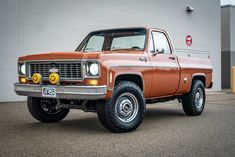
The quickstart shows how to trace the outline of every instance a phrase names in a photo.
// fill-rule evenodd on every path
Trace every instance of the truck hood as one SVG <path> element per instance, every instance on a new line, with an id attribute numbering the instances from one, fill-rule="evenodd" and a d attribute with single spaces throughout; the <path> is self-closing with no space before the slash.
<path id="1" fill-rule="evenodd" d="M 35 54 L 31 55 L 23 56 L 19 58 L 19 61 L 32 61 L 41 60 L 39 61 L 48 60 L 60 60 L 81 59 L 97 59 L 99 55 L 103 53 L 104 52 L 94 52 L 90 53 L 78 52 L 51 52 L 49 53 Z"/>
<path id="2" fill-rule="evenodd" d="M 60 60 L 85 59 L 99 59 L 102 54 L 124 54 L 122 53 L 129 54 L 140 54 L 144 52 L 140 51 L 125 51 L 121 50 L 123 51 L 104 51 L 90 52 L 86 53 L 82 52 L 54 52 L 46 53 L 36 54 L 19 57 L 19 61 L 36 61 L 53 60 Z"/>

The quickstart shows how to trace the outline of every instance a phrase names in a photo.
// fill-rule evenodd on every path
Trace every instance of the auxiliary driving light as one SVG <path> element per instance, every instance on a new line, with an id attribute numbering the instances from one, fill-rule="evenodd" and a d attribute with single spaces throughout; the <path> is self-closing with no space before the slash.
<path id="1" fill-rule="evenodd" d="M 59 75 L 56 73 L 51 73 L 49 77 L 49 80 L 51 84 L 57 84 L 59 81 Z"/>
<path id="2" fill-rule="evenodd" d="M 32 81 L 36 84 L 40 83 L 41 81 L 41 74 L 37 73 L 34 73 L 32 77 Z"/>

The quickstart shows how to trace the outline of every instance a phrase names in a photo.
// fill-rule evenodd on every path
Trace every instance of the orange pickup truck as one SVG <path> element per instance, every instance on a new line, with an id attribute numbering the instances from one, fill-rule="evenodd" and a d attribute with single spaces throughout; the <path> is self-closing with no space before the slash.
<path id="1" fill-rule="evenodd" d="M 212 68 L 210 59 L 206 58 L 198 58 L 178 56 L 171 41 L 170 37 L 166 31 L 158 29 L 139 27 L 141 28 L 128 28 L 104 30 L 96 31 L 92 32 L 85 38 L 74 52 L 53 52 L 42 54 L 23 56 L 18 59 L 18 66 L 19 82 L 14 84 L 15 92 L 19 95 L 28 96 L 27 102 L 29 111 L 34 118 L 44 123 L 57 122 L 65 118 L 70 109 L 81 109 L 87 112 L 96 112 L 100 121 L 104 127 L 114 132 L 129 132 L 135 130 L 141 123 L 144 117 L 146 108 L 146 104 L 167 101 L 177 99 L 182 102 L 183 110 L 187 115 L 196 116 L 201 114 L 205 105 L 205 88 L 212 88 Z"/>

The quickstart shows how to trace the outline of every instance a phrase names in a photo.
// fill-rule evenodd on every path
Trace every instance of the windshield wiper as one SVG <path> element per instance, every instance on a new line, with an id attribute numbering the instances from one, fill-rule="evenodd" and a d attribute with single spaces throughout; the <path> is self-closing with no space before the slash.
<path id="1" fill-rule="evenodd" d="M 85 53 L 89 52 L 93 52 L 98 51 L 94 49 L 96 48 L 86 48 L 86 50 L 85 48 L 83 52 L 87 52 Z"/>
<path id="2" fill-rule="evenodd" d="M 112 47 L 111 46 L 110 51 L 115 51 L 120 50 L 121 51 L 125 51 L 125 49 L 120 47 Z"/>

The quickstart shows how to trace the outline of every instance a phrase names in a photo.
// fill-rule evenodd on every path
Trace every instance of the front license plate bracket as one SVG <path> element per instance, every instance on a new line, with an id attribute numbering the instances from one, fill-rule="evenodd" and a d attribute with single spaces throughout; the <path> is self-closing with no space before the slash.
<path id="1" fill-rule="evenodd" d="M 56 88 L 54 87 L 42 87 L 42 96 L 45 97 L 50 97 L 55 98 L 56 96 Z"/>

